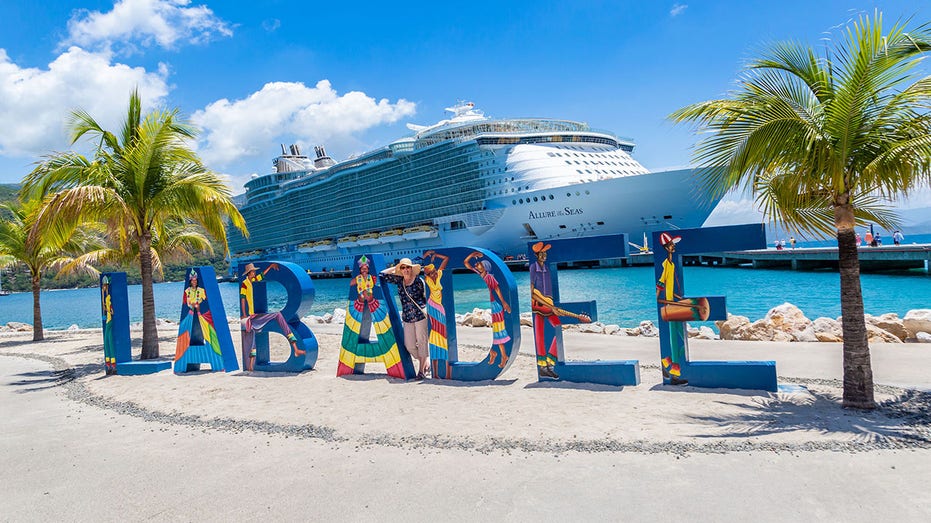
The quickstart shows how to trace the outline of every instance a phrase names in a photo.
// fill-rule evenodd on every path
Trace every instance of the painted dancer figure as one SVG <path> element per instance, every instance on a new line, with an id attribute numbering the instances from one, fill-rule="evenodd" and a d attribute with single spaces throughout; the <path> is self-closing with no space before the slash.
<path id="1" fill-rule="evenodd" d="M 254 264 L 250 263 L 244 267 L 243 279 L 240 286 L 241 324 L 243 365 L 247 371 L 253 371 L 256 355 L 255 334 L 260 331 L 273 320 L 277 321 L 281 332 L 287 337 L 295 356 L 301 356 L 307 353 L 297 346 L 297 339 L 288 326 L 286 321 L 280 312 L 268 313 L 256 313 L 254 309 L 254 303 L 253 284 L 263 280 L 268 271 L 278 269 L 277 263 L 272 263 L 260 274 Z"/>
<path id="2" fill-rule="evenodd" d="M 198 286 L 198 275 L 195 269 L 191 269 L 189 276 L 189 286 L 183 291 L 182 302 L 183 317 L 179 325 L 179 332 L 176 343 L 176 352 L 175 361 L 179 361 L 190 346 L 206 345 L 210 348 L 213 355 L 208 354 L 209 362 L 213 368 L 222 367 L 222 355 L 212 316 L 207 301 L 205 289 Z"/>
<path id="3" fill-rule="evenodd" d="M 677 291 L 681 292 L 681 286 L 676 275 L 676 267 L 672 260 L 676 244 L 681 240 L 680 236 L 672 236 L 665 232 L 660 235 L 660 243 L 667 252 L 667 257 L 662 264 L 662 274 L 656 285 L 656 300 L 666 308 L 675 307 L 682 310 L 666 314 L 666 310 L 662 312 L 663 319 L 667 320 L 669 328 L 670 356 L 662 358 L 662 373 L 665 378 L 669 378 L 672 385 L 681 385 L 688 384 L 687 380 L 681 378 L 681 366 L 686 360 L 685 350 L 686 338 L 685 324 L 682 320 L 680 311 L 688 317 L 692 316 L 692 310 L 685 306 L 679 306 L 676 302 L 683 299 Z"/>
<path id="4" fill-rule="evenodd" d="M 552 294 L 552 283 L 551 276 L 546 263 L 548 251 L 552 245 L 539 242 L 531 247 L 537 260 L 530 265 L 531 305 L 533 316 L 534 338 L 539 376 L 559 379 L 554 367 L 558 357 L 557 350 L 557 337 L 553 336 L 547 351 L 544 338 L 545 324 L 549 323 L 554 329 L 560 329 L 562 324 L 559 316 L 566 316 L 573 317 L 584 323 L 590 323 L 591 319 L 587 315 L 571 313 L 554 305 Z"/>
<path id="5" fill-rule="evenodd" d="M 443 288 L 441 280 L 449 258 L 432 250 L 424 252 L 423 259 L 430 259 L 431 263 L 423 267 L 424 279 L 429 291 L 429 295 L 426 302 L 426 310 L 429 321 L 429 330 L 428 345 L 433 377 L 438 377 L 438 367 L 445 364 L 445 372 L 443 376 L 446 380 L 451 378 L 451 367 L 449 361 L 445 309 L 442 302 L 442 292 Z M 441 260 L 439 268 L 434 265 L 437 259 Z"/>
<path id="6" fill-rule="evenodd" d="M 482 253 L 475 251 L 468 255 L 464 260 L 464 266 L 481 276 L 488 288 L 492 315 L 493 343 L 494 346 L 490 352 L 489 359 L 489 364 L 494 364 L 497 356 L 494 347 L 497 347 L 500 354 L 499 368 L 504 368 L 508 359 L 504 346 L 511 338 L 505 327 L 504 312 L 511 313 L 511 308 L 502 295 L 499 284 L 491 272 L 492 264 L 487 260 L 479 260 L 473 265 L 469 262 L 473 260 L 482 257 Z"/>
<path id="7" fill-rule="evenodd" d="M 101 296 L 105 363 L 105 374 L 110 375 L 116 373 L 116 349 L 115 342 L 113 338 L 113 310 L 110 292 L 110 281 L 108 276 L 103 276 L 101 280 Z"/>

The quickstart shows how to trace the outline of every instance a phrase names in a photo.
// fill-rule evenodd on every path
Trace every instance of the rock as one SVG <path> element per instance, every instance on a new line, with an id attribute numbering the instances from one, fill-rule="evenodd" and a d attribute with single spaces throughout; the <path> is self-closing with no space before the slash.
<path id="1" fill-rule="evenodd" d="M 604 334 L 604 324 L 597 322 L 593 322 L 595 323 L 579 324 L 577 326 L 577 330 L 584 333 Z"/>
<path id="2" fill-rule="evenodd" d="M 917 309 L 908 311 L 903 319 L 903 324 L 910 338 L 917 338 L 918 332 L 931 333 L 931 309 Z"/>
<path id="3" fill-rule="evenodd" d="M 579 331 L 580 329 L 580 325 L 578 324 L 565 324 L 561 326 L 564 331 Z"/>
<path id="4" fill-rule="evenodd" d="M 813 321 L 813 330 L 818 341 L 825 342 L 841 342 L 843 341 L 841 324 L 838 321 L 830 318 L 820 317 Z"/>
<path id="5" fill-rule="evenodd" d="M 627 336 L 640 336 L 641 332 L 639 327 L 635 328 L 628 328 L 622 329 Z"/>
<path id="6" fill-rule="evenodd" d="M 331 323 L 333 316 L 331 313 L 325 313 L 321 318 L 323 323 Z"/>
<path id="7" fill-rule="evenodd" d="M 698 336 L 700 332 L 698 328 L 691 327 L 690 325 L 686 325 L 686 329 L 688 337 L 690 338 L 694 338 Z"/>
<path id="8" fill-rule="evenodd" d="M 726 321 L 716 321 L 715 324 L 719 331 L 721 340 L 734 340 L 741 339 L 741 331 L 750 325 L 749 318 L 743 316 L 728 314 Z"/>
<path id="9" fill-rule="evenodd" d="M 80 327 L 76 324 L 72 324 L 67 330 L 67 332 L 74 333 L 72 332 L 76 332 L 80 330 Z"/>
<path id="10" fill-rule="evenodd" d="M 931 343 L 931 333 L 921 331 L 917 333 L 916 334 L 916 340 L 921 343 Z"/>
<path id="11" fill-rule="evenodd" d="M 6 325 L 10 330 L 15 331 L 24 332 L 32 329 L 32 325 L 20 322 L 8 322 Z"/>
<path id="12" fill-rule="evenodd" d="M 647 337 L 657 337 L 659 334 L 658 330 L 651 320 L 645 320 L 640 323 L 639 328 L 639 335 Z"/>
<path id="13" fill-rule="evenodd" d="M 710 327 L 706 326 L 700 326 L 698 330 L 698 334 L 696 336 L 697 339 L 702 339 L 713 340 L 718 338 L 714 331 Z"/>
<path id="14" fill-rule="evenodd" d="M 463 319 L 463 325 L 473 327 L 488 327 L 491 323 L 491 317 L 490 310 L 484 310 L 476 307 L 472 312 L 466 313 Z"/>
<path id="15" fill-rule="evenodd" d="M 532 314 L 533 313 L 527 312 L 520 314 L 520 326 L 533 326 Z"/>
<path id="16" fill-rule="evenodd" d="M 775 307 L 768 312 L 765 318 L 770 324 L 774 334 L 773 341 L 787 341 L 810 342 L 818 341 L 812 326 L 812 322 L 803 313 L 799 308 L 789 302 Z M 783 340 L 784 336 L 782 334 L 788 335 L 788 339 Z"/>
<path id="17" fill-rule="evenodd" d="M 867 323 L 875 326 L 882 330 L 890 333 L 903 341 L 910 336 L 905 328 L 903 320 L 899 318 L 897 314 L 893 313 L 887 313 L 876 317 L 866 314 L 865 319 Z"/>
<path id="18" fill-rule="evenodd" d="M 621 329 L 618 325 L 614 324 L 609 324 L 611 325 L 606 325 L 604 328 L 604 334 L 609 335 L 613 335 L 620 331 Z"/>
<path id="19" fill-rule="evenodd" d="M 341 308 L 334 308 L 333 313 L 331 317 L 330 323 L 337 324 L 341 324 L 345 323 L 346 315 L 348 310 Z"/>
<path id="20" fill-rule="evenodd" d="M 903 341 L 893 334 L 868 323 L 866 326 L 867 330 L 868 342 L 873 343 L 877 342 L 892 343 L 903 343 Z"/>

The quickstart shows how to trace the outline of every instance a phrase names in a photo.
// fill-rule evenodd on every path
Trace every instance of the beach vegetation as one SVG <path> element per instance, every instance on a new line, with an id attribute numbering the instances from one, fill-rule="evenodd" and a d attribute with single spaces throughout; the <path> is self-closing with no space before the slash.
<path id="1" fill-rule="evenodd" d="M 33 341 L 40 341 L 44 339 L 40 297 L 42 277 L 50 271 L 56 271 L 60 274 L 83 273 L 94 274 L 96 269 L 81 259 L 81 254 L 90 249 L 98 249 L 100 238 L 91 227 L 78 229 L 70 226 L 70 233 L 57 235 L 31 234 L 37 222 L 38 217 L 48 203 L 39 199 L 32 199 L 21 202 L 10 202 L 0 205 L 3 211 L 4 218 L 0 218 L 0 269 L 20 264 L 28 269 L 31 290 L 33 295 Z"/>
<path id="2" fill-rule="evenodd" d="M 712 166 L 703 172 L 703 186 L 714 195 L 749 188 L 766 217 L 788 229 L 814 237 L 836 236 L 838 246 L 843 340 L 843 407 L 867 409 L 875 408 L 871 362 L 863 305 L 855 227 L 875 223 L 892 231 L 898 220 L 891 202 L 931 183 L 931 77 L 921 76 L 919 64 L 931 49 L 931 27 L 927 23 L 908 30 L 909 20 L 897 22 L 884 33 L 882 14 L 876 11 L 872 17 L 862 15 L 816 49 L 797 42 L 774 43 L 749 62 L 737 79 L 736 88 L 723 99 L 704 101 L 683 108 L 670 115 L 674 121 L 692 123 L 703 136 L 696 146 L 694 158 L 699 164 Z"/>
<path id="3" fill-rule="evenodd" d="M 48 154 L 23 181 L 22 194 L 48 198 L 48 206 L 39 214 L 33 234 L 65 235 L 73 222 L 102 222 L 116 240 L 125 257 L 138 259 L 142 291 L 143 335 L 141 359 L 151 359 L 159 356 L 152 277 L 163 262 L 154 247 L 172 242 L 170 228 L 194 222 L 227 251 L 226 222 L 230 223 L 244 234 L 248 234 L 244 220 L 232 201 L 229 189 L 224 180 L 205 166 L 190 145 L 198 131 L 180 116 L 178 109 L 169 110 L 159 109 L 143 114 L 140 95 L 135 90 L 130 96 L 125 120 L 118 132 L 107 131 L 89 114 L 81 109 L 73 111 L 68 125 L 72 146 L 84 137 L 90 140 L 93 150 L 89 155 L 71 151 Z"/>

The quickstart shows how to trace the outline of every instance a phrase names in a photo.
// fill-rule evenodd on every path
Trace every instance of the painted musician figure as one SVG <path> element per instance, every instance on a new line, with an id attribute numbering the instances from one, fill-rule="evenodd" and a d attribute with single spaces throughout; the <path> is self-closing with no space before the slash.
<path id="1" fill-rule="evenodd" d="M 708 319 L 710 308 L 707 298 L 683 298 L 681 282 L 677 276 L 673 256 L 677 245 L 681 240 L 680 236 L 672 236 L 665 232 L 660 235 L 660 243 L 667 252 L 667 257 L 662 264 L 662 273 L 656 285 L 656 300 L 661 305 L 660 312 L 661 318 L 668 323 L 670 354 L 661 360 L 663 377 L 673 385 L 684 385 L 689 382 L 681 376 L 682 366 L 687 360 L 686 350 L 687 338 L 686 321 L 697 320 L 703 321 Z"/>
<path id="2" fill-rule="evenodd" d="M 559 379 L 554 367 L 558 359 L 557 336 L 552 335 L 548 352 L 545 346 L 544 332 L 546 321 L 555 329 L 561 329 L 561 324 L 560 316 L 574 317 L 584 324 L 592 322 L 588 316 L 570 312 L 555 306 L 552 296 L 552 281 L 550 272 L 546 262 L 548 252 L 552 245 L 539 242 L 532 246 L 532 250 L 536 258 L 536 262 L 532 263 L 529 267 L 531 287 L 531 305 L 533 316 L 534 338 L 537 357 L 538 376 Z"/>
<path id="3" fill-rule="evenodd" d="M 253 263 L 249 263 L 244 267 L 243 278 L 240 288 L 241 322 L 243 367 L 248 371 L 253 371 L 256 356 L 255 335 L 273 320 L 277 322 L 282 334 L 287 337 L 294 355 L 299 357 L 307 353 L 297 346 L 297 339 L 290 329 L 282 314 L 277 311 L 273 313 L 256 313 L 254 309 L 254 303 L 253 284 L 263 280 L 265 275 L 271 270 L 278 270 L 278 264 L 272 262 L 261 274 Z"/>

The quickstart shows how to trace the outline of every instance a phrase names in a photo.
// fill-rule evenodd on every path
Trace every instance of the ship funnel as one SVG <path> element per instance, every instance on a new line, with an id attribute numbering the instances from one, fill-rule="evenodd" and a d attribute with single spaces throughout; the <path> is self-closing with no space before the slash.
<path id="1" fill-rule="evenodd" d="M 282 155 L 287 155 L 287 152 L 284 144 L 283 143 L 279 145 L 281 145 L 281 149 Z"/>

